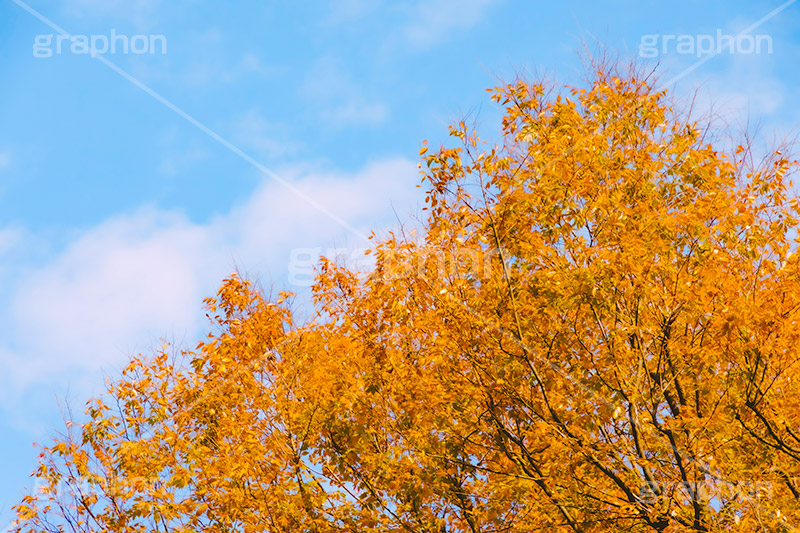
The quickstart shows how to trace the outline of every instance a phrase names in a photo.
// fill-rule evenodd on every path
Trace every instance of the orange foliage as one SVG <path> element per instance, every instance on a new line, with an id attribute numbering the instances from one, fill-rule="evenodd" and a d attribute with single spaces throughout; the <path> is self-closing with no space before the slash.
<path id="1" fill-rule="evenodd" d="M 43 451 L 38 474 L 50 488 L 18 505 L 21 531 L 464 532 L 547 531 L 790 531 L 800 518 L 800 370 L 799 341 L 800 267 L 794 254 L 799 203 L 787 193 L 790 162 L 779 152 L 755 170 L 747 166 L 747 149 L 726 155 L 708 144 L 699 125 L 680 117 L 646 80 L 599 72 L 586 88 L 570 88 L 550 98 L 543 85 L 518 82 L 495 89 L 491 98 L 504 107 L 503 146 L 487 147 L 463 122 L 450 129 L 458 147 L 423 151 L 429 217 L 420 241 L 395 236 L 374 245 L 375 270 L 365 277 L 324 261 L 314 289 L 316 320 L 298 325 L 283 298 L 271 303 L 234 275 L 206 305 L 219 332 L 175 361 L 162 352 L 151 360 L 134 359 L 106 397 L 89 403 L 90 422 Z"/>

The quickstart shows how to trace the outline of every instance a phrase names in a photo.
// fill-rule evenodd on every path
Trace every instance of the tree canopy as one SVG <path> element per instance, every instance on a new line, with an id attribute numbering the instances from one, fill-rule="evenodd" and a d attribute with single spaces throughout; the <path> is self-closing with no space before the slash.
<path id="1" fill-rule="evenodd" d="M 364 275 L 323 259 L 313 290 L 314 317 L 302 321 L 293 316 L 289 293 L 272 300 L 234 274 L 205 302 L 214 331 L 193 350 L 134 358 L 104 396 L 88 403 L 88 420 L 43 449 L 37 474 L 44 486 L 17 506 L 20 531 L 404 532 L 653 531 L 792 531 L 800 519 L 800 315 L 800 265 L 795 254 L 799 209 L 787 178 L 795 163 L 777 150 L 758 160 L 747 143 L 728 151 L 712 145 L 707 125 L 678 111 L 649 77 L 608 68 L 595 71 L 582 87 L 560 87 L 521 79 L 492 90 L 491 99 L 503 108 L 501 143 L 489 146 L 464 121 L 451 127 L 452 146 L 421 150 L 427 217 L 418 233 L 374 237 L 374 268 Z"/>

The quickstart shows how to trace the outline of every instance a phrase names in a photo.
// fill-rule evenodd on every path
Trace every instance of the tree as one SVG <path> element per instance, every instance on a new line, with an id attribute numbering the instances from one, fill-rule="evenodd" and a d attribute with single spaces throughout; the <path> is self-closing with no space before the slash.
<path id="1" fill-rule="evenodd" d="M 273 302 L 235 275 L 206 304 L 216 331 L 194 349 L 172 359 L 166 349 L 151 359 L 135 358 L 106 396 L 88 403 L 89 421 L 43 450 L 38 474 L 45 488 L 17 506 L 22 531 L 465 532 L 558 531 L 790 531 L 800 518 L 800 376 L 799 335 L 800 269 L 796 254 L 799 201 L 789 196 L 787 175 L 794 165 L 778 150 L 757 165 L 748 145 L 725 152 L 710 145 L 706 126 L 676 111 L 648 77 L 609 68 L 596 71 L 585 86 L 550 92 L 545 84 L 516 81 L 493 90 L 492 99 L 503 107 L 502 146 L 488 147 L 464 121 L 450 128 L 456 146 L 422 151 L 428 215 L 419 237 L 402 234 L 374 241 L 375 269 L 363 276 L 323 259 L 314 289 L 315 319 L 298 324 L 283 293 Z"/>

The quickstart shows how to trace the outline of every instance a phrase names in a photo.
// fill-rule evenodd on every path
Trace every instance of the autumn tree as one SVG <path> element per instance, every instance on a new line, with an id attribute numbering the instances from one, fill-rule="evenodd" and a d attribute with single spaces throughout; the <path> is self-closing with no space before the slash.
<path id="1" fill-rule="evenodd" d="M 235 275 L 206 304 L 215 330 L 191 352 L 134 359 L 120 379 L 111 383 L 107 395 L 88 404 L 88 422 L 44 449 L 37 474 L 44 487 L 17 506 L 21 531 L 461 532 L 596 531 L 789 531 L 800 520 L 800 329 L 800 265 L 795 254 L 799 205 L 788 189 L 792 163 L 778 150 L 758 163 L 748 144 L 728 151 L 711 145 L 708 125 L 676 110 L 648 76 L 608 68 L 596 71 L 584 86 L 559 88 L 519 80 L 494 90 L 491 98 L 503 108 L 502 143 L 489 147 L 463 122 L 451 127 L 453 146 L 422 152 L 427 217 L 419 234 L 374 238 L 374 269 L 365 276 L 323 259 L 314 288 L 315 317 L 302 323 L 293 317 L 286 293 L 272 302 Z"/>

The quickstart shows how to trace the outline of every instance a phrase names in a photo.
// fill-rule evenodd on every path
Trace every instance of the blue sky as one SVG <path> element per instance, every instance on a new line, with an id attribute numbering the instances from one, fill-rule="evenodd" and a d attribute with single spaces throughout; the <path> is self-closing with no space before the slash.
<path id="1" fill-rule="evenodd" d="M 641 59 L 648 65 L 660 64 L 671 88 L 684 97 L 697 91 L 699 106 L 710 107 L 731 123 L 760 124 L 765 139 L 780 138 L 800 125 L 798 62 L 800 58 L 800 3 L 773 1 L 583 1 L 537 2 L 474 0 L 292 2 L 179 0 L 0 0 L 0 253 L 0 523 L 11 520 L 10 508 L 23 494 L 37 455 L 32 446 L 63 428 L 59 406 L 68 403 L 79 415 L 88 396 L 102 391 L 104 376 L 114 377 L 129 356 L 161 345 L 161 337 L 192 347 L 205 329 L 200 303 L 236 268 L 276 288 L 303 293 L 308 253 L 340 247 L 368 247 L 362 236 L 418 214 L 422 202 L 416 156 L 424 138 L 435 146 L 446 139 L 447 125 L 466 116 L 477 119 L 490 136 L 496 132 L 498 110 L 484 90 L 519 72 L 548 72 L 564 82 L 578 82 L 582 74 L 577 51 L 594 38 L 631 57 L 654 38 L 660 56 Z M 59 54 L 51 42 L 49 58 L 33 55 L 36 38 L 63 30 L 73 35 L 163 36 L 166 46 L 143 54 L 82 54 L 65 45 Z M 760 53 L 747 53 L 746 45 L 714 55 L 696 50 L 722 35 L 734 35 L 756 24 L 750 34 L 762 36 Z"/>

